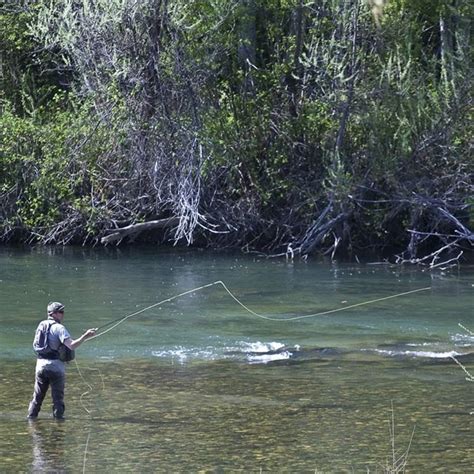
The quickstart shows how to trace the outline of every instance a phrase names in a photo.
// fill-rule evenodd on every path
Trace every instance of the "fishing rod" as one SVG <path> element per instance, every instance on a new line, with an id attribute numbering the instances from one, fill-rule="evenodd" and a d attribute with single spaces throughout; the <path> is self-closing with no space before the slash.
<path id="1" fill-rule="evenodd" d="M 124 322 L 128 319 L 138 315 L 153 308 L 183 296 L 217 285 L 221 285 L 233 300 L 249 313 L 261 319 L 278 322 L 285 322 L 299 320 L 307 318 L 316 317 L 343 311 L 357 307 L 399 297 L 418 292 L 426 291 L 431 289 L 431 287 L 421 288 L 379 298 L 372 300 L 366 301 L 343 307 L 307 315 L 303 315 L 286 318 L 277 318 L 271 317 L 257 313 L 249 308 L 236 297 L 225 284 L 223 281 L 219 280 L 178 294 L 153 304 L 126 316 L 115 319 L 97 328 L 96 332 L 108 327 L 110 327 L 104 331 L 88 339 L 91 340 L 105 334 Z"/>
<path id="2" fill-rule="evenodd" d="M 116 324 L 107 330 L 97 335 L 88 339 L 90 340 L 103 334 L 109 331 L 126 320 L 130 318 L 138 315 L 153 308 L 161 305 L 167 302 L 171 302 L 173 300 L 191 293 L 210 287 L 223 282 L 217 281 L 212 283 L 204 285 L 200 287 L 192 289 L 163 300 L 159 302 L 137 311 L 124 317 L 121 317 L 111 321 L 97 328 L 96 331 L 99 331 L 107 327 Z"/>

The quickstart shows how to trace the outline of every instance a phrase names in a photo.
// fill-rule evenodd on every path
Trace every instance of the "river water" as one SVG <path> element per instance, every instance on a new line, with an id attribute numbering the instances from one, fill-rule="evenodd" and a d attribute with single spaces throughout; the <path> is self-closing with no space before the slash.
<path id="1" fill-rule="evenodd" d="M 357 264 L 272 260 L 248 256 L 183 250 L 165 251 L 154 248 L 110 249 L 0 249 L 0 472 L 236 472 L 379 472 L 408 450 L 407 472 L 472 472 L 474 468 L 474 384 L 452 356 L 470 373 L 474 373 L 474 322 L 474 266 L 429 273 L 416 268 L 366 263 Z M 52 421 L 50 401 L 46 400 L 38 421 L 31 423 L 24 420 L 33 385 L 35 359 L 31 347 L 33 333 L 51 299 L 66 304 L 65 323 L 74 338 L 90 327 L 96 327 L 146 309 L 80 347 L 67 370 L 66 422 Z M 430 289 L 318 316 L 311 315 L 425 288 Z M 218 283 L 176 298 L 180 294 L 221 280 L 246 309 Z"/>

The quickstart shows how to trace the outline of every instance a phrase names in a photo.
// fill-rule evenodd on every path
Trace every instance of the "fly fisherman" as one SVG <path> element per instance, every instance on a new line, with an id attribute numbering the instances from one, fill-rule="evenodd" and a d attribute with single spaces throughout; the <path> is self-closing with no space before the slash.
<path id="1" fill-rule="evenodd" d="M 34 339 L 33 346 L 38 357 L 36 365 L 34 390 L 33 397 L 29 405 L 28 419 L 36 419 L 40 411 L 45 396 L 50 385 L 53 404 L 53 415 L 55 419 L 63 419 L 65 409 L 64 400 L 65 374 L 65 363 L 74 359 L 74 351 L 86 340 L 95 334 L 96 329 L 89 329 L 77 339 L 73 340 L 63 324 L 64 314 L 64 304 L 57 302 L 50 302 L 47 307 L 48 319 L 39 323 Z"/>

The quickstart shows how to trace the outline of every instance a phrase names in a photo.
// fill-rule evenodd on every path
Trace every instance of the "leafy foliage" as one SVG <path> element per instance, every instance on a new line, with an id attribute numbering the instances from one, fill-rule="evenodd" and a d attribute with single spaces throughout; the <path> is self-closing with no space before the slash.
<path id="1" fill-rule="evenodd" d="M 158 238 L 191 243 L 196 239 L 214 245 L 305 255 L 317 250 L 331 253 L 357 251 L 376 246 L 382 252 L 404 251 L 399 258 L 413 260 L 433 248 L 455 249 L 471 244 L 472 166 L 469 156 L 470 31 L 468 21 L 473 9 L 466 0 L 453 2 L 393 0 L 371 11 L 371 2 L 328 0 L 307 3 L 299 0 L 192 1 L 66 0 L 43 3 L 25 2 L 24 8 L 1 10 L 0 23 L 6 30 L 0 46 L 3 62 L 0 129 L 2 237 L 62 243 L 96 241 L 117 228 L 154 219 L 177 217 L 176 227 L 160 232 Z"/>

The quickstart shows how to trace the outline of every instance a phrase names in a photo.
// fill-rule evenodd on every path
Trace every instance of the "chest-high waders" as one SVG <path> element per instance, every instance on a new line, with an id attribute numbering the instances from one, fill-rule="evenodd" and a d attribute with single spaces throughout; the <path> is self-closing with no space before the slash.
<path id="1" fill-rule="evenodd" d="M 63 419 L 65 409 L 64 398 L 65 376 L 64 364 L 60 359 L 60 354 L 58 350 L 53 350 L 47 347 L 49 334 L 51 328 L 57 321 L 48 321 L 41 322 L 38 327 L 33 345 L 37 354 L 38 359 L 35 372 L 35 384 L 32 399 L 29 405 L 28 414 L 28 419 L 35 419 L 38 415 L 49 387 L 51 387 L 51 392 L 53 404 L 53 416 L 57 419 Z M 36 345 L 41 337 L 46 340 L 41 351 Z M 43 332 L 38 339 L 38 332 Z"/>

